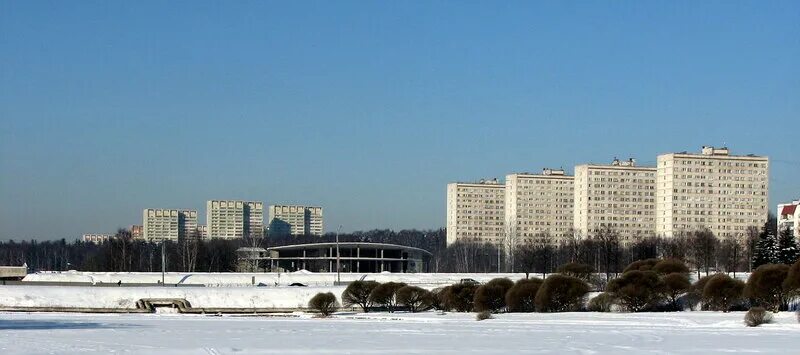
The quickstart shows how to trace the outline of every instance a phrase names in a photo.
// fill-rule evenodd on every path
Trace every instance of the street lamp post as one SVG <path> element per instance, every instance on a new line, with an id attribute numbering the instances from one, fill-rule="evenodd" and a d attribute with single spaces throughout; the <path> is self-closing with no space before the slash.
<path id="1" fill-rule="evenodd" d="M 162 248 L 161 247 L 162 255 L 162 281 L 162 287 L 166 286 L 165 285 L 165 269 L 166 271 L 165 265 L 166 261 L 165 252 L 165 240 L 162 240 L 161 244 Z"/>
<path id="2" fill-rule="evenodd" d="M 341 284 L 340 273 L 340 260 L 339 239 L 339 234 L 341 230 L 342 226 L 340 224 L 339 226 L 336 233 L 336 260 L 337 280 L 337 284 Z"/>

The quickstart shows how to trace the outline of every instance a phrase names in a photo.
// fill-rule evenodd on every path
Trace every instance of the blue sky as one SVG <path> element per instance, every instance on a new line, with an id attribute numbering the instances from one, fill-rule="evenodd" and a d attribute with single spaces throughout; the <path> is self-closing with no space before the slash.
<path id="1" fill-rule="evenodd" d="M 502 176 L 508 173 L 596 162 L 631 157 L 652 165 L 659 153 L 699 149 L 701 145 L 728 145 L 734 153 L 768 155 L 772 160 L 770 205 L 800 197 L 798 130 L 800 108 L 800 1 L 717 1 L 501 2 L 487 1 L 222 2 L 0 1 L 0 239 L 76 237 L 85 232 L 112 232 L 118 227 L 140 223 L 143 207 L 196 208 L 203 216 L 207 199 L 246 199 L 277 203 L 306 203 L 324 205 L 328 232 L 341 223 L 345 231 L 378 228 L 437 228 L 445 224 L 445 186 L 448 182 Z"/>

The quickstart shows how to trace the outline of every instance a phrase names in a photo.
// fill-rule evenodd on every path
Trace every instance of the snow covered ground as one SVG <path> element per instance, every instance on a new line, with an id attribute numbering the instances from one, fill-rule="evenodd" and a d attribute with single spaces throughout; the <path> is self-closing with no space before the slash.
<path id="1" fill-rule="evenodd" d="M 332 319 L 315 319 L 301 313 L 282 318 L 264 317 L 173 315 L 105 315 L 0 313 L 0 354 L 62 354 L 122 352 L 138 354 L 231 354 L 235 353 L 288 354 L 352 353 L 407 354 L 519 353 L 608 354 L 686 353 L 703 354 L 733 352 L 751 352 L 773 354 L 796 354 L 800 348 L 800 325 L 793 314 L 784 312 L 776 316 L 776 323 L 756 328 L 745 327 L 742 322 L 743 313 L 694 312 L 621 314 L 617 313 L 502 314 L 493 319 L 477 322 L 472 314 L 449 313 L 445 315 L 428 312 L 420 314 L 338 314 Z"/>
<path id="2" fill-rule="evenodd" d="M 167 273 L 165 277 L 165 284 L 182 284 L 216 286 L 240 286 L 256 284 L 271 285 L 287 285 L 297 282 L 307 285 L 323 286 L 332 285 L 336 279 L 336 273 L 314 273 L 302 270 L 297 272 L 285 273 Z M 352 281 L 362 279 L 383 282 L 389 281 L 428 285 L 443 285 L 455 283 L 464 278 L 471 278 L 481 282 L 485 282 L 497 277 L 507 277 L 513 280 L 517 280 L 525 277 L 524 273 L 391 273 L 341 273 L 341 281 Z M 27 275 L 23 281 L 74 282 L 115 284 L 119 281 L 126 284 L 133 283 L 157 283 L 161 281 L 162 273 L 147 273 L 139 272 L 133 273 L 68 271 L 66 272 L 42 272 Z"/>

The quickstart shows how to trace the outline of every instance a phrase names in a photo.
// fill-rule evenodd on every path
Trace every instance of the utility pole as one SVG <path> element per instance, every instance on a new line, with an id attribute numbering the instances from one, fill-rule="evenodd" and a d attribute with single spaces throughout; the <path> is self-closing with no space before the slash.
<path id="1" fill-rule="evenodd" d="M 340 261 L 339 240 L 339 234 L 341 230 L 342 226 L 340 224 L 339 226 L 336 233 L 336 262 L 337 280 L 337 284 L 341 284 L 340 273 Z"/>
<path id="2" fill-rule="evenodd" d="M 166 263 L 165 250 L 165 240 L 162 240 L 161 244 L 162 248 L 161 247 L 162 255 L 162 287 L 166 286 L 165 285 L 165 272 L 166 268 L 165 263 Z"/>

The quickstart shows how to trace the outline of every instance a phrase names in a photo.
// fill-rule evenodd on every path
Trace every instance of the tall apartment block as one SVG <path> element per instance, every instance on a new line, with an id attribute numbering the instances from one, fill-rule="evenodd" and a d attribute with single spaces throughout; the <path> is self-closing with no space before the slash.
<path id="1" fill-rule="evenodd" d="M 319 207 L 295 205 L 269 205 L 269 230 L 270 236 L 284 236 L 288 235 L 295 236 L 321 236 L 323 232 L 323 208 Z"/>
<path id="2" fill-rule="evenodd" d="M 172 240 L 177 240 L 180 238 L 192 236 L 195 232 L 197 227 L 197 210 L 171 209 L 144 209 L 143 214 L 143 238 L 153 241 Z"/>
<path id="3" fill-rule="evenodd" d="M 263 236 L 263 202 L 228 200 L 211 200 L 207 202 L 207 233 L 209 238 L 217 238 L 230 239 L 248 237 L 259 237 Z"/>
<path id="4" fill-rule="evenodd" d="M 573 227 L 574 177 L 565 174 L 563 169 L 543 169 L 542 174 L 519 173 L 507 175 L 505 185 L 505 218 L 506 230 L 517 243 L 534 241 L 535 238 L 540 238 L 549 235 L 549 240 L 542 240 L 546 242 L 557 242 L 568 234 Z"/>
<path id="5" fill-rule="evenodd" d="M 707 228 L 718 237 L 743 236 L 749 227 L 761 228 L 768 218 L 769 158 L 752 155 L 740 156 L 730 155 L 728 148 L 703 147 L 701 153 L 671 153 L 658 156 L 657 165 L 657 213 L 656 234 L 668 237 Z"/>
<path id="6" fill-rule="evenodd" d="M 619 232 L 622 242 L 636 237 L 653 235 L 655 228 L 656 206 L 656 168 L 636 166 L 634 158 L 623 162 L 615 158 L 611 165 L 584 164 L 575 167 L 574 190 L 574 229 L 585 237 L 607 227 Z"/>
<path id="7" fill-rule="evenodd" d="M 464 239 L 486 242 L 501 243 L 505 237 L 504 224 L 505 186 L 495 179 L 491 180 L 482 180 L 476 183 L 450 183 L 447 187 L 447 245 L 459 240 Z"/>
<path id="8" fill-rule="evenodd" d="M 800 208 L 798 207 L 800 204 L 800 200 L 796 200 L 789 203 L 783 204 L 778 204 L 777 210 L 778 216 L 777 215 L 778 233 L 786 229 L 791 230 L 796 238 L 800 237 Z"/>

